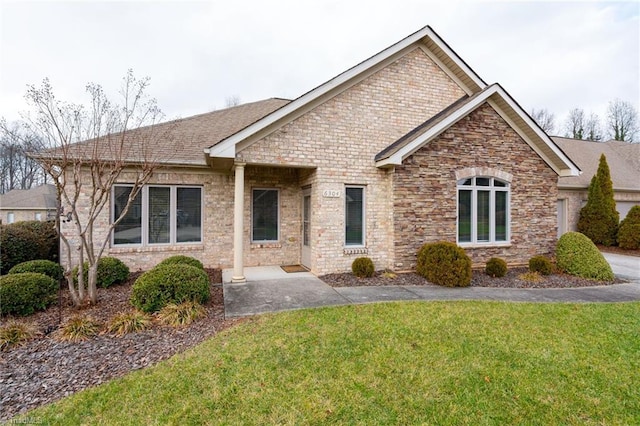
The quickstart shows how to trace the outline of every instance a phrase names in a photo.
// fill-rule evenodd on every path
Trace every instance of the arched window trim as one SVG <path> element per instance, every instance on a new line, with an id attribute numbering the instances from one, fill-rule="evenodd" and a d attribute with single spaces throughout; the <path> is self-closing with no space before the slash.
<path id="1" fill-rule="evenodd" d="M 456 177 L 461 177 L 457 182 L 457 241 L 460 246 L 491 245 L 508 245 L 510 241 L 510 211 L 511 185 L 509 181 L 496 176 L 486 175 L 466 176 L 462 173 L 456 173 Z"/>

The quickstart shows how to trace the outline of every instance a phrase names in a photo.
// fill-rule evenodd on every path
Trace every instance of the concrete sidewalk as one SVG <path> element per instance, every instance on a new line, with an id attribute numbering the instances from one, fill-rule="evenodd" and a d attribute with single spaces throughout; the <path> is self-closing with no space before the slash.
<path id="1" fill-rule="evenodd" d="M 239 317 L 265 313 L 318 307 L 405 300 L 484 300 L 526 302 L 567 302 L 571 303 L 640 301 L 640 279 L 628 283 L 604 286 L 563 289 L 510 289 L 475 287 L 459 288 L 449 288 L 432 285 L 420 286 L 409 286 L 351 287 L 333 288 L 309 273 L 286 273 L 277 267 L 262 267 L 258 269 L 246 268 L 247 283 L 238 284 L 224 283 L 225 316 L 230 317 Z"/>

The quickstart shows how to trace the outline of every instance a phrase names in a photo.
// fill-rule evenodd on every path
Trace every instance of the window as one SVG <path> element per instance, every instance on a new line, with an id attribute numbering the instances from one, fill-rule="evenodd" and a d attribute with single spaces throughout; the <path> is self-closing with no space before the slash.
<path id="1" fill-rule="evenodd" d="M 38 212 L 36 213 L 35 214 L 35 220 L 38 221 L 42 221 L 42 213 Z"/>
<path id="2" fill-rule="evenodd" d="M 136 197 L 123 218 L 114 228 L 113 239 L 113 245 L 145 245 L 168 244 L 198 242 L 202 242 L 202 189 L 198 187 L 166 186 L 159 186 L 152 185 L 143 187 Z M 133 187 L 129 185 L 116 185 L 113 190 L 112 205 L 112 221 L 116 220 L 123 212 Z"/>
<path id="3" fill-rule="evenodd" d="M 279 240 L 279 193 L 277 189 L 252 189 L 252 242 L 274 242 Z"/>
<path id="4" fill-rule="evenodd" d="M 505 242 L 509 241 L 509 185 L 497 179 L 489 177 L 476 177 L 459 180 L 457 189 L 458 197 L 458 243 L 484 243 Z"/>
<path id="5" fill-rule="evenodd" d="M 364 235 L 365 235 L 364 228 L 365 219 L 364 216 L 364 187 L 345 187 L 345 246 L 365 246 Z"/>
<path id="6" fill-rule="evenodd" d="M 7 215 L 7 223 L 10 224 L 14 223 L 15 221 L 15 216 L 13 212 L 9 212 Z"/>

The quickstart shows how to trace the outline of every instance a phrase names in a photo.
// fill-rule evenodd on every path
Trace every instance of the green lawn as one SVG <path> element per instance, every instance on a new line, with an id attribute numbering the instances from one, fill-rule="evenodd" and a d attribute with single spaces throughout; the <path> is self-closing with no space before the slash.
<path id="1" fill-rule="evenodd" d="M 423 302 L 358 305 L 260 316 L 224 332 L 196 348 L 160 364 L 30 413 L 27 417 L 51 424 L 370 424 L 543 424 L 640 424 L 640 303 L 614 304 L 531 304 L 484 302 Z"/>

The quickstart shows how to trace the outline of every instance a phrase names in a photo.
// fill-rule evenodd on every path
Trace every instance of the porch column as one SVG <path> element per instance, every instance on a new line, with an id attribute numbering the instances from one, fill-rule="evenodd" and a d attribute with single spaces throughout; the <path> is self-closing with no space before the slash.
<path id="1" fill-rule="evenodd" d="M 232 282 L 237 283 L 247 282 L 244 276 L 243 263 L 243 230 L 244 208 L 244 171 L 245 163 L 235 163 L 235 170 L 234 215 L 234 267 L 232 279 Z"/>

